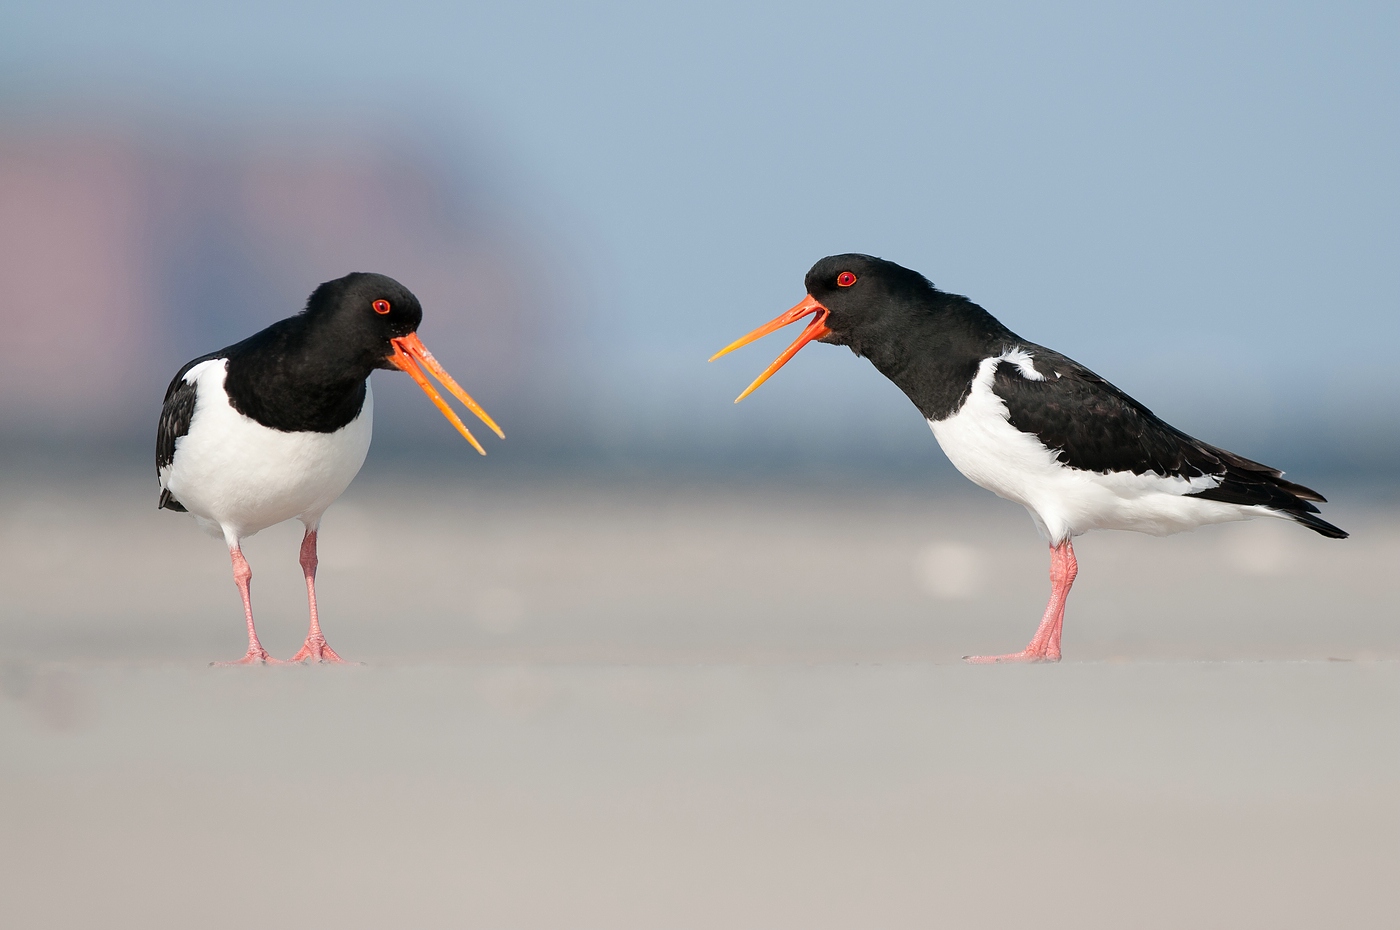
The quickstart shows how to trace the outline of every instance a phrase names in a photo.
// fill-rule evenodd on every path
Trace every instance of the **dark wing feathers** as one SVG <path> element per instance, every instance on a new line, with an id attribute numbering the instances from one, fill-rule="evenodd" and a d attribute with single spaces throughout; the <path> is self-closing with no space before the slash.
<path id="1" fill-rule="evenodd" d="M 1028 379 L 1013 361 L 1000 361 L 994 373 L 993 390 L 1006 404 L 1013 427 L 1036 436 L 1049 448 L 1058 450 L 1058 460 L 1069 467 L 1096 472 L 1122 471 L 1191 478 L 1207 475 L 1221 478 L 1220 485 L 1188 496 L 1244 505 L 1261 505 L 1284 513 L 1327 537 L 1343 538 L 1348 534 L 1318 517 L 1315 502 L 1326 502 L 1316 491 L 1283 479 L 1281 471 L 1208 444 L 1175 429 L 1108 381 L 1063 355 L 1038 346 L 1025 345 L 1035 369 L 1045 380 Z"/>
<path id="2" fill-rule="evenodd" d="M 186 373 L 197 364 L 218 357 L 217 353 L 194 359 L 181 368 L 167 389 L 159 422 L 156 446 L 156 458 L 157 472 L 174 461 L 176 440 L 188 433 L 196 401 L 196 386 L 184 380 Z M 187 509 L 166 489 L 162 488 L 157 507 L 183 512 Z"/>

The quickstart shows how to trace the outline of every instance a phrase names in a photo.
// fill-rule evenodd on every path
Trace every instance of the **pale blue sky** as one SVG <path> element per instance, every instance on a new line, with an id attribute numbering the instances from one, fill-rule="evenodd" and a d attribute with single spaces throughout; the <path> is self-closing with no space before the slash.
<path id="1" fill-rule="evenodd" d="M 1392 360 L 1400 335 L 1400 8 L 1392 4 L 748 4 L 607 4 L 37 3 L 10 1 L 0 13 L 0 104 L 19 114 L 120 101 L 201 120 L 339 121 L 381 114 L 481 167 L 503 187 L 499 202 L 559 260 L 562 279 L 577 283 L 572 311 L 586 389 L 622 440 L 729 445 L 777 428 L 804 443 L 928 444 L 914 410 L 866 365 L 842 350 L 814 346 L 738 409 L 731 398 L 782 348 L 781 336 L 707 367 L 709 353 L 800 299 L 805 269 L 832 251 L 869 251 L 919 269 L 944 288 L 970 295 L 1024 336 L 1079 358 L 1188 430 L 1246 453 L 1284 448 L 1300 426 L 1397 444 L 1400 368 Z M 1367 438 L 1365 402 L 1380 400 L 1387 420 Z"/>

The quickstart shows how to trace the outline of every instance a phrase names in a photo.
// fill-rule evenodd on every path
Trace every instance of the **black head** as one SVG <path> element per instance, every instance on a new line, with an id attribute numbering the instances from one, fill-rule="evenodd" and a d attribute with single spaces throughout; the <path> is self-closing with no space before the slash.
<path id="1" fill-rule="evenodd" d="M 408 374 L 473 447 L 486 454 L 458 416 L 425 377 L 424 368 L 500 436 L 500 428 L 437 362 L 416 334 L 424 313 L 416 296 L 396 280 L 382 274 L 356 272 L 322 284 L 311 294 L 303 313 L 279 322 L 225 352 L 230 361 L 229 379 L 236 380 L 245 402 L 237 409 L 277 429 L 333 431 L 360 413 L 367 378 L 374 369 L 399 369 Z M 279 403 L 291 413 L 284 415 L 257 408 Z M 303 424 L 308 409 L 311 425 Z"/>
<path id="2" fill-rule="evenodd" d="M 420 368 L 425 368 L 445 387 L 503 439 L 501 430 L 479 405 L 467 394 L 435 359 L 415 333 L 423 317 L 421 303 L 407 288 L 392 278 L 375 273 L 353 273 L 321 285 L 310 297 L 305 313 L 309 326 L 334 335 L 356 350 L 363 349 L 378 368 L 402 370 L 412 378 L 464 437 L 484 456 L 485 451 L 447 403 L 430 384 Z"/>
<path id="3" fill-rule="evenodd" d="M 311 294 L 303 315 L 309 327 L 321 337 L 333 339 L 344 350 L 362 358 L 371 368 L 392 368 L 389 358 L 394 354 L 393 340 L 415 333 L 422 321 L 423 313 L 419 299 L 402 284 L 390 277 L 375 273 L 356 272 L 322 284 Z"/>
<path id="4" fill-rule="evenodd" d="M 856 354 L 869 358 L 880 370 L 898 382 L 901 372 L 910 369 L 919 357 L 946 355 L 956 344 L 966 351 L 1011 334 L 1001 324 L 966 298 L 941 292 L 921 274 L 888 261 L 858 252 L 826 257 L 815 264 L 806 276 L 807 297 L 785 313 L 724 348 L 712 360 L 805 317 L 813 317 L 794 342 L 735 401 L 741 400 L 763 383 L 810 341 L 849 346 Z"/>
<path id="5" fill-rule="evenodd" d="M 943 295 L 920 273 L 891 262 L 865 254 L 850 253 L 823 258 L 806 274 L 805 283 L 809 295 L 828 311 L 823 324 L 832 332 L 821 337 L 819 341 L 836 344 L 855 344 L 863 331 L 884 329 L 898 320 L 929 306 L 935 298 Z"/>

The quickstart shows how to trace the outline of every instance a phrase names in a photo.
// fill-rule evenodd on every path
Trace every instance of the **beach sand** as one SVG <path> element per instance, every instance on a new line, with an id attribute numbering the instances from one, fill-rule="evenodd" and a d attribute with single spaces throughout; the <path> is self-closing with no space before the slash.
<path id="1" fill-rule="evenodd" d="M 1326 515 L 1355 534 L 1340 544 L 1274 520 L 1206 529 L 1166 540 L 1107 533 L 1082 538 L 1059 666 L 966 667 L 961 654 L 1019 649 L 1034 631 L 1048 586 L 1046 553 L 1023 511 L 989 496 L 935 491 L 544 483 L 492 487 L 361 479 L 325 519 L 319 589 L 327 639 L 358 667 L 221 669 L 206 664 L 243 653 L 242 618 L 222 545 L 154 504 L 153 482 L 95 484 L 76 494 L 32 479 L 0 485 L 0 911 L 12 927 L 818 928 L 834 927 L 1393 927 L 1400 851 L 1400 507 L 1345 501 Z M 247 544 L 262 642 L 288 657 L 306 632 L 295 525 L 263 532 Z"/>

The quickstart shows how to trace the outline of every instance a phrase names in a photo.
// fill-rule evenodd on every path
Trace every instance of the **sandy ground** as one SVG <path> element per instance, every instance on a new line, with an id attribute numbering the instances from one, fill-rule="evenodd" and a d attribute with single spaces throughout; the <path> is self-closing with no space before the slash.
<path id="1" fill-rule="evenodd" d="M 1274 521 L 1215 528 L 1164 540 L 1109 533 L 1084 538 L 1060 666 L 976 669 L 957 662 L 962 653 L 1020 648 L 1033 631 L 1047 590 L 1045 553 L 1023 511 L 989 497 L 879 490 L 524 485 L 490 488 L 361 480 L 326 518 L 321 579 L 325 632 L 338 651 L 368 664 L 351 668 L 209 669 L 243 650 L 242 620 L 222 546 L 176 515 L 154 512 L 151 485 L 114 483 L 66 493 L 33 478 L 0 486 L 0 911 L 13 927 L 1003 927 L 1393 927 L 1400 844 L 1400 508 L 1359 498 L 1327 512 L 1355 536 L 1340 544 Z M 305 621 L 294 526 L 258 535 L 247 546 L 264 644 L 283 657 L 298 648 Z"/>

